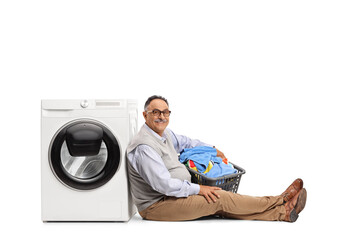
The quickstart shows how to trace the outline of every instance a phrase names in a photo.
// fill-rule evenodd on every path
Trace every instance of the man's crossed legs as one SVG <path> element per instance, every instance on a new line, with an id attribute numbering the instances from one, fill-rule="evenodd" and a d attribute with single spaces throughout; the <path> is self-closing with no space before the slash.
<path id="1" fill-rule="evenodd" d="M 145 219 L 163 221 L 174 221 L 191 220 L 210 215 L 219 215 L 226 218 L 249 220 L 285 221 L 292 222 L 296 221 L 300 212 L 304 209 L 306 201 L 307 195 L 306 191 L 303 187 L 303 181 L 300 179 L 296 179 L 281 195 L 277 196 L 256 197 L 238 194 L 221 190 L 216 192 L 221 196 L 214 202 L 208 203 L 204 197 L 199 195 L 193 195 L 185 198 L 165 197 L 161 200 L 155 203 L 139 214 Z"/>

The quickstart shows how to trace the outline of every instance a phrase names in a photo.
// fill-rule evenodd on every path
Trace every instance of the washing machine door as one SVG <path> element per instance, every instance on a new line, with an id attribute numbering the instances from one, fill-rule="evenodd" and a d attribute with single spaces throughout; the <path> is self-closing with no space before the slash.
<path id="1" fill-rule="evenodd" d="M 106 126 L 96 121 L 87 119 L 83 119 L 68 123 L 59 130 L 54 137 L 49 149 L 49 161 L 53 172 L 60 182 L 73 189 L 82 190 L 89 190 L 97 188 L 107 183 L 115 174 L 119 166 L 121 159 L 121 153 L 119 144 L 116 138 Z"/>

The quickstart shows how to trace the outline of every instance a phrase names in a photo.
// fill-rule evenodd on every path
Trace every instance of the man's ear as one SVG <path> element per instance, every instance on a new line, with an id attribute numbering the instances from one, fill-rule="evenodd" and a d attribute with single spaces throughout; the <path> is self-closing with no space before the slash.
<path id="1" fill-rule="evenodd" d="M 146 118 L 147 114 L 144 110 L 143 112 L 143 116 L 146 122 Z"/>

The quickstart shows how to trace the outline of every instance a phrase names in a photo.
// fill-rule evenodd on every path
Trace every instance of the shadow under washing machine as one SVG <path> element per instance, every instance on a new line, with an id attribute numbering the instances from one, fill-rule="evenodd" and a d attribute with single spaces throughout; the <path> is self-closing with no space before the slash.
<path id="1" fill-rule="evenodd" d="M 137 132 L 137 100 L 42 100 L 41 105 L 41 192 L 42 219 L 44 222 L 51 221 L 128 221 L 135 213 L 136 209 L 132 200 L 127 177 L 125 150 L 130 140 Z"/>

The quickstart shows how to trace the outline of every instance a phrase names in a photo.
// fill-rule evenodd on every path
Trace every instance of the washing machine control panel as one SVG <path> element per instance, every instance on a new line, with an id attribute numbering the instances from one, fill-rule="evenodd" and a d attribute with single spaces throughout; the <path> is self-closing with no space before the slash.
<path id="1" fill-rule="evenodd" d="M 82 100 L 80 104 L 82 108 L 86 108 L 90 105 L 89 104 L 88 100 L 83 100 L 83 102 Z"/>

